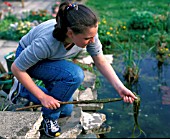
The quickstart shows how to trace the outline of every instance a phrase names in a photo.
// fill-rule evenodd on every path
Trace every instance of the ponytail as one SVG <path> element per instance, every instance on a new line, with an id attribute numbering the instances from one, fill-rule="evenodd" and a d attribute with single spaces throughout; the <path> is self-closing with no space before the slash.
<path id="1" fill-rule="evenodd" d="M 64 41 L 66 37 L 67 29 L 68 27 L 73 30 L 74 33 L 76 34 L 83 33 L 87 27 L 94 27 L 98 21 L 98 20 L 95 14 L 87 7 L 81 4 L 73 4 L 68 1 L 61 3 L 60 7 L 59 5 L 59 10 L 56 17 L 56 22 L 55 28 L 53 32 L 53 37 L 60 41 Z"/>

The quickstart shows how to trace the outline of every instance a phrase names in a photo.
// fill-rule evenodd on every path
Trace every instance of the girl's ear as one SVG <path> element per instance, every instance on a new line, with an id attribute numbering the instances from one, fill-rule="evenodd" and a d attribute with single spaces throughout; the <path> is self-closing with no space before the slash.
<path id="1" fill-rule="evenodd" d="M 69 27 L 67 32 L 68 33 L 66 33 L 69 38 L 72 38 L 73 34 L 73 32 Z"/>

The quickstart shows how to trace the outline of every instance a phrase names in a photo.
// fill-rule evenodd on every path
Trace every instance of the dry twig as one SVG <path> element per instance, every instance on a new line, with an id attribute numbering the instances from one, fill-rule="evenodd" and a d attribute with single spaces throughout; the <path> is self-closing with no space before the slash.
<path id="1" fill-rule="evenodd" d="M 98 103 L 106 103 L 120 101 L 123 99 L 121 98 L 107 98 L 105 99 L 93 100 L 89 100 L 75 101 L 61 102 L 58 103 L 62 104 L 83 104 Z M 28 106 L 20 108 L 17 108 L 16 111 L 23 110 L 31 108 L 35 108 L 42 107 L 42 105 L 31 105 L 33 106 Z"/>

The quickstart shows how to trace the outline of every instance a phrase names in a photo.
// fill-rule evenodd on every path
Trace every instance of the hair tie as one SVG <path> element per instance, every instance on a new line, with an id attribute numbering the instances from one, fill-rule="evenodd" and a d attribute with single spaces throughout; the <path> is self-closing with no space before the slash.
<path id="1" fill-rule="evenodd" d="M 66 9 L 66 10 L 70 10 L 76 8 L 74 9 L 78 10 L 78 5 L 75 3 L 71 4 L 69 4 Z"/>

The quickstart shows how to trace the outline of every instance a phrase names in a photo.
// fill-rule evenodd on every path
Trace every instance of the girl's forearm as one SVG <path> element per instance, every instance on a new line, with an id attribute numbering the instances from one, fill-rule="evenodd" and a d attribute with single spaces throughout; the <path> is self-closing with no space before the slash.
<path id="1" fill-rule="evenodd" d="M 45 93 L 38 87 L 37 86 L 32 79 L 27 73 L 27 72 L 19 70 L 13 62 L 11 69 L 14 75 L 24 87 L 32 93 L 35 97 L 41 101 L 45 95 Z"/>
<path id="2" fill-rule="evenodd" d="M 96 60 L 93 61 L 96 61 L 95 63 L 95 64 L 98 69 L 102 74 L 111 84 L 119 93 L 119 88 L 120 90 L 123 86 L 124 88 L 124 86 L 120 79 L 119 79 L 111 65 L 108 63 L 104 57 L 103 55 L 103 57 L 101 56 L 97 61 Z"/>

